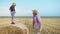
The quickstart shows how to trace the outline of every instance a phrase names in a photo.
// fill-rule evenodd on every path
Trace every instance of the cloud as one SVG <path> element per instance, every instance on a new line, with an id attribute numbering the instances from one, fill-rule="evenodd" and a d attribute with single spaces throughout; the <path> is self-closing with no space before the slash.
<path id="1" fill-rule="evenodd" d="M 31 14 L 33 12 L 31 10 L 25 9 L 17 9 L 16 12 L 16 16 L 26 16 Z"/>
<path id="2" fill-rule="evenodd" d="M 4 8 L 0 8 L 0 16 L 5 16 L 9 15 L 9 13 L 8 9 Z"/>
<path id="3" fill-rule="evenodd" d="M 25 14 L 29 13 L 30 15 L 31 11 L 31 10 L 20 9 L 18 10 L 17 8 L 16 12 L 20 14 Z"/>
<path id="4" fill-rule="evenodd" d="M 31 10 L 25 9 L 16 9 L 16 14 L 14 15 L 19 16 L 26 16 L 27 14 L 31 14 L 33 12 Z M 3 8 L 1 9 L 0 7 L 0 16 L 10 16 L 10 14 L 9 9 Z"/>

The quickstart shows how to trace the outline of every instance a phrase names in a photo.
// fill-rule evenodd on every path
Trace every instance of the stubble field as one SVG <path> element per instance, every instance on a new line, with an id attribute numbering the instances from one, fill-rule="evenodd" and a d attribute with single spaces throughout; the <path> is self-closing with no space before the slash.
<path id="1" fill-rule="evenodd" d="M 41 34 L 60 34 L 60 18 L 41 18 L 42 20 L 42 27 Z M 28 28 L 29 29 L 29 33 L 31 34 L 36 34 L 36 30 L 34 28 L 34 33 L 33 32 L 32 21 L 34 20 L 31 18 L 15 18 L 14 21 L 16 24 L 17 22 L 25 24 Z M 0 18 L 0 25 L 1 25 L 4 23 L 11 23 L 11 18 Z M 3 25 L 3 26 L 4 26 L 5 25 Z"/>

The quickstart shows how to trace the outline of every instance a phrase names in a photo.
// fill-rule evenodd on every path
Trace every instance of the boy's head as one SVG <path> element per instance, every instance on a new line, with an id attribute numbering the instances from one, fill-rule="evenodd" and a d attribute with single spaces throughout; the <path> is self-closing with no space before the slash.
<path id="1" fill-rule="evenodd" d="M 38 13 L 39 12 L 35 9 L 33 10 L 31 11 L 33 11 L 33 15 L 37 15 Z"/>
<path id="2" fill-rule="evenodd" d="M 14 6 L 16 6 L 16 3 L 14 2 L 11 4 Z"/>

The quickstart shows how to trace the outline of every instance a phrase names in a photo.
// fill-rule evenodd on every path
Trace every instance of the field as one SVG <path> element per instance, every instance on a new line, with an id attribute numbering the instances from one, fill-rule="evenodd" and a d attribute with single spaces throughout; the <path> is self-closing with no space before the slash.
<path id="1" fill-rule="evenodd" d="M 42 18 L 42 29 L 41 34 L 60 34 L 60 18 Z M 36 31 L 33 33 L 32 22 L 32 18 L 15 18 L 14 20 L 16 24 L 17 22 L 25 24 L 29 29 L 30 33 L 31 34 L 36 34 Z M 0 18 L 0 24 L 5 23 L 11 23 L 11 19 L 9 18 Z"/>

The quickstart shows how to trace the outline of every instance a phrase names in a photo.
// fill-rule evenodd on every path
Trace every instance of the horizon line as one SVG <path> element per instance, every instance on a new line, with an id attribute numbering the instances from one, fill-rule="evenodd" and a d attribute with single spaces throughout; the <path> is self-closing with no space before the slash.
<path id="1" fill-rule="evenodd" d="M 60 18 L 60 16 L 39 16 L 42 18 Z M 15 16 L 15 18 L 32 18 L 34 16 Z M 11 18 L 11 16 L 0 16 L 0 18 Z"/>

